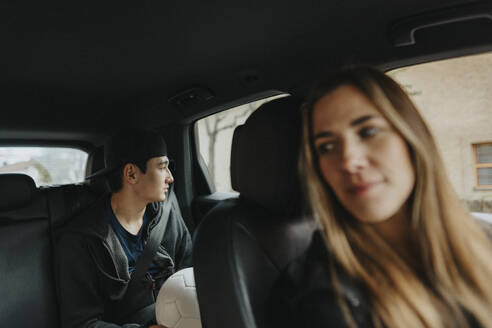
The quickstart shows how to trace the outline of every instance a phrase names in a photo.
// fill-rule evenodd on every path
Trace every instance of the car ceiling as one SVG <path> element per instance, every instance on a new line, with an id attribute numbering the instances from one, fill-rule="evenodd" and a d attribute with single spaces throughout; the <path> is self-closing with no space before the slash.
<path id="1" fill-rule="evenodd" d="M 491 49 L 492 19 L 452 24 L 419 34 L 415 46 L 395 48 L 392 44 L 388 33 L 392 24 L 408 17 L 463 4 L 473 4 L 475 1 L 409 0 L 278 1 L 253 0 L 245 1 L 57 1 L 51 2 L 10 0 L 0 2 L 0 12 L 2 49 L 0 56 L 3 68 L 0 77 L 3 116 L 0 122 L 0 139 L 84 140 L 97 143 L 121 125 L 161 126 L 189 121 L 218 109 L 253 98 L 272 90 L 302 94 L 320 73 L 346 63 L 369 63 L 385 68 Z M 169 101 L 172 96 L 191 88 L 206 92 L 212 98 L 187 106 L 177 106 Z"/>

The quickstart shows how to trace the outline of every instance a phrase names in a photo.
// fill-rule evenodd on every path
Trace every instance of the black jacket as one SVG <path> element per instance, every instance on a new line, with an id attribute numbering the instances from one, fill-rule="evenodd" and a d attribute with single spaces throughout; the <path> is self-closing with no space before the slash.
<path id="1" fill-rule="evenodd" d="M 141 283 L 142 287 L 135 295 L 131 295 L 134 305 L 121 302 L 121 296 L 130 278 L 127 258 L 115 233 L 107 222 L 105 208 L 109 196 L 100 199 L 92 206 L 76 217 L 62 230 L 57 246 L 57 269 L 59 288 L 61 324 L 63 328 L 80 327 L 103 328 L 114 328 L 118 327 L 131 328 L 146 326 L 155 320 L 153 308 L 156 294 L 164 281 L 173 273 L 183 268 L 191 266 L 191 238 L 176 204 L 173 205 L 162 242 L 154 258 L 154 262 L 161 268 L 161 272 L 152 279 L 148 273 Z M 162 203 L 152 203 L 147 206 L 146 213 L 149 219 L 149 223 L 144 231 L 144 241 L 163 214 Z M 137 320 L 131 316 L 143 308 L 150 310 L 141 312 Z"/>
<path id="2" fill-rule="evenodd" d="M 320 232 L 315 231 L 311 244 L 305 255 L 291 263 L 283 273 L 274 287 L 270 301 L 270 319 L 272 327 L 285 328 L 294 328 L 307 327 L 311 328 L 342 327 L 348 327 L 338 303 L 331 283 L 328 252 Z M 368 302 L 361 285 L 349 278 L 341 269 L 337 267 L 337 276 L 342 286 L 341 291 L 358 326 L 363 327 L 373 327 Z"/>
<path id="3" fill-rule="evenodd" d="M 292 262 L 282 274 L 274 287 L 270 301 L 270 318 L 271 326 L 277 328 L 299 328 L 303 327 L 316 328 L 344 328 L 348 327 L 338 302 L 331 282 L 329 262 L 331 258 L 320 231 L 315 231 L 311 244 L 305 255 Z M 368 295 L 363 285 L 352 279 L 348 275 L 340 266 L 334 265 L 341 288 L 341 292 L 358 327 L 373 327 L 371 312 Z M 464 312 L 471 328 L 479 327 L 478 322 L 469 313 Z M 492 225 L 479 221 L 486 231 L 492 241 Z"/>

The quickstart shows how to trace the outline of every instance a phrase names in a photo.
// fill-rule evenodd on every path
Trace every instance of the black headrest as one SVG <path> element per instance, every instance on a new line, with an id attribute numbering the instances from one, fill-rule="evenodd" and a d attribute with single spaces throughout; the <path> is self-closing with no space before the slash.
<path id="1" fill-rule="evenodd" d="M 35 181 L 30 176 L 23 174 L 0 174 L 0 210 L 4 211 L 23 207 L 31 202 L 33 194 L 36 189 Z"/>
<path id="2" fill-rule="evenodd" d="M 299 112 L 300 102 L 296 97 L 285 97 L 268 102 L 259 107 L 248 119 L 245 124 L 237 127 L 234 133 L 231 155 L 231 181 L 233 189 L 240 192 L 241 197 L 255 202 L 276 212 L 294 211 L 299 209 L 300 203 L 300 190 L 297 169 L 298 153 L 300 142 L 300 116 Z"/>

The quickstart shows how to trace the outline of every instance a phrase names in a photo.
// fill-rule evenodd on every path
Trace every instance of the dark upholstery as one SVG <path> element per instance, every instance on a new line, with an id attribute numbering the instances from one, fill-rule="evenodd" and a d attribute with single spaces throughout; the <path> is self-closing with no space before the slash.
<path id="1" fill-rule="evenodd" d="M 35 189 L 35 184 L 32 178 L 26 175 L 22 174 L 0 174 L 0 210 L 3 211 L 23 207 L 31 201 L 32 195 Z"/>
<path id="2" fill-rule="evenodd" d="M 55 328 L 59 326 L 57 295 L 54 271 L 54 248 L 55 240 L 54 227 L 62 224 L 76 213 L 89 205 L 99 195 L 86 185 L 72 185 L 36 188 L 33 180 L 29 176 L 21 174 L 0 174 L 0 196 L 2 205 L 0 209 L 0 294 L 2 298 L 0 305 L 0 327 L 22 327 Z"/>
<path id="3" fill-rule="evenodd" d="M 274 211 L 284 211 L 285 207 L 290 207 L 299 203 L 299 185 L 297 175 L 297 166 L 299 139 L 299 131 L 300 121 L 297 108 L 299 103 L 290 97 L 285 97 L 265 104 L 251 115 L 244 126 L 239 126 L 234 133 L 231 155 L 231 181 L 233 189 L 240 192 L 242 198 L 249 199 Z"/>
<path id="4" fill-rule="evenodd" d="M 49 212 L 46 199 L 43 195 L 35 190 L 34 182 L 30 177 L 17 175 L 0 175 L 0 184 L 2 191 L 2 197 L 5 190 L 16 190 L 11 196 L 8 211 L 0 211 L 0 256 L 1 260 L 0 271 L 0 293 L 2 300 L 0 304 L 0 327 L 36 327 L 49 328 L 58 327 L 58 320 L 55 287 L 52 266 L 52 250 L 51 246 Z M 20 194 L 21 189 L 26 195 Z M 17 194 L 17 198 L 12 197 Z"/>
<path id="5" fill-rule="evenodd" d="M 204 325 L 209 328 L 231 327 L 244 328 L 268 327 L 265 318 L 268 311 L 267 304 L 271 289 L 281 270 L 293 259 L 302 254 L 309 244 L 314 224 L 301 215 L 301 202 L 300 191 L 297 175 L 297 164 L 300 122 L 298 113 L 299 103 L 295 98 L 287 97 L 266 103 L 253 113 L 243 126 L 236 128 L 231 155 L 231 173 L 233 188 L 240 192 L 239 199 L 226 200 L 217 206 L 207 215 L 198 229 L 196 237 L 193 257 L 196 283 L 201 315 Z"/>

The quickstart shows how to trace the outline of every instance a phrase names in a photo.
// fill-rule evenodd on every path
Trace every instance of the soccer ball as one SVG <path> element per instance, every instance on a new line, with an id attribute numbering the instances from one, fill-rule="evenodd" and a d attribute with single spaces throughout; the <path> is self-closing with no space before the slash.
<path id="1" fill-rule="evenodd" d="M 193 268 L 186 268 L 175 273 L 167 279 L 161 288 L 158 294 L 155 306 L 157 323 L 168 328 L 202 328 L 196 291 Z"/>

